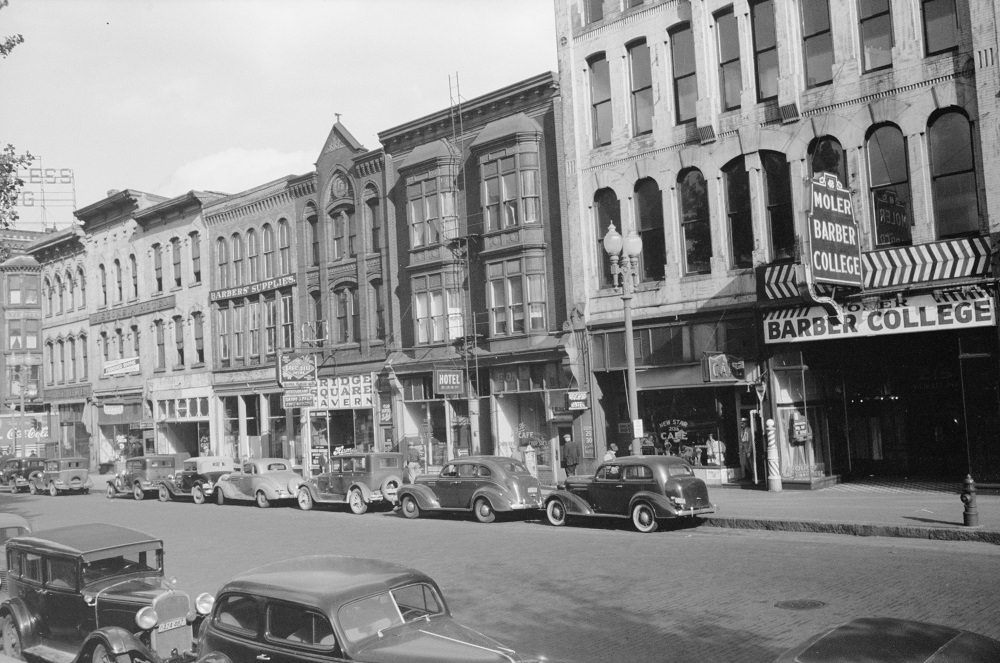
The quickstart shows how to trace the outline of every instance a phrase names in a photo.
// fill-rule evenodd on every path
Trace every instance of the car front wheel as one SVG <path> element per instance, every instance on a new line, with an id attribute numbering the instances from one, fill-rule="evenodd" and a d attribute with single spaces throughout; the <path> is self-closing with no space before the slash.
<path id="1" fill-rule="evenodd" d="M 312 509 L 314 505 L 314 501 L 311 494 L 307 488 L 301 487 L 297 494 L 297 502 L 300 509 L 304 511 L 307 511 Z"/>
<path id="2" fill-rule="evenodd" d="M 163 485 L 161 484 L 158 489 L 158 500 L 162 502 L 168 502 L 172 499 L 168 489 Z"/>
<path id="3" fill-rule="evenodd" d="M 2 621 L 2 636 L 5 653 L 9 656 L 19 660 L 23 660 L 21 637 L 14 623 L 13 618 L 9 615 L 5 615 Z"/>
<path id="4" fill-rule="evenodd" d="M 653 510 L 647 503 L 641 502 L 635 505 L 632 510 L 632 518 L 634 526 L 639 532 L 646 533 L 653 532 L 659 527 Z"/>
<path id="5" fill-rule="evenodd" d="M 404 516 L 409 519 L 417 519 L 420 515 L 420 509 L 414 497 L 410 495 L 405 495 L 401 501 L 401 510 Z"/>
<path id="6" fill-rule="evenodd" d="M 11 479 L 8 484 L 9 489 L 11 494 L 14 494 L 18 492 L 18 488 L 17 487 L 15 479 Z"/>
<path id="7" fill-rule="evenodd" d="M 145 496 L 144 492 L 140 485 L 136 484 L 133 488 L 133 496 L 136 501 L 140 501 L 144 500 Z"/>
<path id="8" fill-rule="evenodd" d="M 30 482 L 32 483 L 29 483 L 29 492 L 31 495 L 35 495 L 39 494 L 39 490 L 34 482 Z"/>
<path id="9" fill-rule="evenodd" d="M 221 487 L 217 486 L 215 489 L 216 499 L 216 503 L 219 505 L 225 505 L 225 497 Z"/>
<path id="10" fill-rule="evenodd" d="M 106 499 L 111 499 L 115 498 L 116 494 L 116 490 L 113 484 L 108 483 L 105 493 Z"/>
<path id="11" fill-rule="evenodd" d="M 567 516 L 565 506 L 560 499 L 553 499 L 546 507 L 546 514 L 549 524 L 556 526 L 562 526 L 566 524 Z"/>
<path id="12" fill-rule="evenodd" d="M 91 663 L 112 663 L 112 659 L 109 655 L 107 650 L 104 645 L 98 644 L 93 651 L 90 659 Z"/>
<path id="13" fill-rule="evenodd" d="M 353 513 L 358 515 L 363 514 L 367 511 L 368 506 L 360 489 L 355 488 L 350 491 L 348 500 L 350 509 Z"/>
<path id="14" fill-rule="evenodd" d="M 204 489 L 199 485 L 197 485 L 192 488 L 192 499 L 195 504 L 203 504 L 206 500 Z"/>
<path id="15" fill-rule="evenodd" d="M 482 523 L 491 523 L 495 521 L 496 517 L 495 511 L 488 499 L 480 497 L 474 502 L 474 513 L 477 520 Z"/>
<path id="16" fill-rule="evenodd" d="M 263 491 L 257 491 L 255 497 L 256 503 L 259 508 L 267 508 L 270 506 L 270 502 L 267 497 Z"/>
<path id="17" fill-rule="evenodd" d="M 54 483 L 50 483 L 48 490 L 49 494 L 54 497 L 55 497 L 59 495 L 59 491 Z"/>

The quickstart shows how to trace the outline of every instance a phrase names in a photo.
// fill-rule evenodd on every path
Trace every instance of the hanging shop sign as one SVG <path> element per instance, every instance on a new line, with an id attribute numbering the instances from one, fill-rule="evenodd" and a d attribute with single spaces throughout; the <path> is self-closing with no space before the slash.
<path id="1" fill-rule="evenodd" d="M 744 379 L 745 373 L 745 364 L 742 358 L 722 353 L 703 354 L 702 361 L 703 382 L 732 382 Z"/>
<path id="2" fill-rule="evenodd" d="M 278 354 L 278 359 L 276 363 L 277 377 L 278 384 L 286 388 L 311 389 L 317 387 L 317 365 L 314 353 L 298 353 L 288 352 Z"/>
<path id="3" fill-rule="evenodd" d="M 259 294 L 291 286 L 296 285 L 296 275 L 284 275 L 278 277 L 236 287 L 211 291 L 208 298 L 213 302 Z"/>
<path id="4" fill-rule="evenodd" d="M 433 375 L 434 392 L 440 394 L 462 394 L 464 390 L 463 377 L 463 370 L 435 369 Z"/>
<path id="5" fill-rule="evenodd" d="M 585 410 L 589 409 L 589 392 L 581 391 L 568 391 L 566 394 L 566 408 L 569 410 Z"/>
<path id="6" fill-rule="evenodd" d="M 997 325 L 994 301 L 991 297 L 975 298 L 952 301 L 939 300 L 931 295 L 920 295 L 901 299 L 889 306 L 866 309 L 862 304 L 854 303 L 843 306 L 843 315 L 839 318 L 830 317 L 822 307 L 806 307 L 773 311 L 764 315 L 764 343 L 802 342 L 843 338 L 878 336 L 926 331 L 936 331 L 993 326 Z"/>
<path id="7" fill-rule="evenodd" d="M 806 274 L 810 283 L 841 285 L 862 288 L 862 265 L 860 247 L 860 236 L 854 216 L 850 191 L 844 189 L 836 176 L 830 173 L 819 173 L 813 178 L 810 188 L 811 211 L 808 220 L 809 253 Z"/>
<path id="8" fill-rule="evenodd" d="M 133 374 L 141 372 L 140 361 L 139 356 L 106 361 L 103 365 L 103 375 L 106 376 Z"/>

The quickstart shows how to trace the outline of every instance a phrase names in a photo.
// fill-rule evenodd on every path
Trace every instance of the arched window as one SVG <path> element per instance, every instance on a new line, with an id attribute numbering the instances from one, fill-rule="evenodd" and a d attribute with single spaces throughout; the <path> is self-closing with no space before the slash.
<path id="1" fill-rule="evenodd" d="M 681 171 L 678 181 L 682 239 L 685 259 L 684 274 L 697 274 L 710 273 L 712 252 L 711 231 L 707 185 L 701 171 L 696 168 Z"/>
<path id="2" fill-rule="evenodd" d="M 657 281 L 663 279 L 666 257 L 662 195 L 660 188 L 652 178 L 643 178 L 635 184 L 635 193 L 636 215 L 639 235 L 642 240 L 642 251 L 640 255 L 640 273 L 642 281 Z"/>
<path id="3" fill-rule="evenodd" d="M 947 111 L 932 119 L 929 128 L 930 157 L 934 214 L 940 239 L 980 232 L 976 176 L 970 123 L 965 115 L 956 111 Z"/>
<path id="4" fill-rule="evenodd" d="M 274 277 L 274 234 L 271 224 L 265 224 L 262 229 L 263 241 L 263 279 L 269 279 Z"/>
<path id="5" fill-rule="evenodd" d="M 912 240 L 911 231 L 911 196 L 908 175 L 908 164 L 906 140 L 898 127 L 888 124 L 877 127 L 870 131 L 866 143 L 874 226 L 875 246 L 880 247 L 910 244 Z"/>
<path id="6" fill-rule="evenodd" d="M 175 237 L 170 239 L 173 288 L 177 288 L 181 287 L 183 282 L 182 269 L 181 240 Z"/>
<path id="7" fill-rule="evenodd" d="M 848 188 L 848 177 L 846 155 L 839 141 L 831 136 L 824 136 L 814 139 L 810 147 L 809 154 L 810 171 L 812 175 L 820 173 L 828 173 L 836 175 L 843 187 Z"/>
<path id="8" fill-rule="evenodd" d="M 730 236 L 733 268 L 752 268 L 753 258 L 754 239 L 749 180 L 745 165 L 744 157 L 740 156 L 726 164 L 722 169 L 725 183 L 727 217 Z"/>
<path id="9" fill-rule="evenodd" d="M 243 246 L 242 238 L 238 233 L 234 233 L 231 237 L 230 242 L 233 286 L 237 287 L 245 283 L 244 277 Z"/>
<path id="10" fill-rule="evenodd" d="M 77 355 L 76 350 L 76 342 L 73 337 L 69 337 L 68 341 L 67 341 L 69 349 L 69 372 L 68 379 L 72 381 L 76 381 L 78 377 Z"/>
<path id="11" fill-rule="evenodd" d="M 228 288 L 230 281 L 230 275 L 228 263 L 228 251 L 226 239 L 221 237 L 216 240 L 217 268 L 218 283 L 221 288 Z"/>
<path id="12" fill-rule="evenodd" d="M 56 314 L 62 314 L 64 311 L 64 288 L 62 280 L 60 276 L 56 275 L 55 287 L 56 293 Z"/>
<path id="13" fill-rule="evenodd" d="M 86 334 L 81 334 L 79 339 L 80 343 L 80 379 L 85 380 L 88 378 L 88 373 L 89 369 L 88 362 L 88 348 L 87 344 L 88 338 Z"/>
<path id="14" fill-rule="evenodd" d="M 313 327 L 312 332 L 307 340 L 320 340 L 321 344 L 326 339 L 325 326 L 325 321 L 323 307 L 323 299 L 322 294 L 318 291 L 313 291 L 309 293 L 312 301 L 312 318 L 311 322 Z"/>
<path id="15" fill-rule="evenodd" d="M 115 259 L 113 263 L 113 269 L 115 302 L 120 303 L 123 299 L 123 278 L 121 265 L 119 260 Z"/>
<path id="16" fill-rule="evenodd" d="M 621 217 L 620 204 L 617 196 L 613 190 L 608 188 L 604 188 L 597 191 L 594 198 L 594 208 L 596 228 L 596 242 L 598 262 L 601 266 L 600 273 L 602 287 L 610 287 L 614 285 L 610 261 L 603 248 L 603 240 L 612 223 L 618 232 L 621 233 Z"/>
<path id="17" fill-rule="evenodd" d="M 45 308 L 44 313 L 48 316 L 53 314 L 54 308 L 54 290 L 51 281 L 47 278 L 44 279 L 44 300 Z"/>
<path id="18" fill-rule="evenodd" d="M 78 267 L 78 276 L 77 281 L 79 285 L 79 294 L 80 300 L 78 304 L 78 308 L 85 308 L 87 304 L 86 299 L 86 277 L 82 267 Z"/>
<path id="19" fill-rule="evenodd" d="M 101 292 L 100 306 L 108 306 L 107 275 L 105 265 L 101 264 L 99 266 L 99 276 Z"/>
<path id="20" fill-rule="evenodd" d="M 354 207 L 341 207 L 331 213 L 333 236 L 333 260 L 341 260 L 356 255 L 356 227 Z"/>
<path id="21" fill-rule="evenodd" d="M 336 318 L 333 333 L 335 343 L 343 343 L 358 342 L 360 338 L 360 313 L 358 304 L 357 287 L 352 284 L 337 287 L 334 291 L 335 314 Z"/>
<path id="22" fill-rule="evenodd" d="M 765 200 L 767 212 L 767 219 L 771 245 L 772 261 L 793 260 L 795 253 L 795 232 L 791 193 L 790 168 L 784 154 L 763 150 L 760 154 L 763 167 L 765 183 Z"/>
<path id="23" fill-rule="evenodd" d="M 286 219 L 279 219 L 278 224 L 279 264 L 279 273 L 283 275 L 291 273 L 291 255 L 290 248 L 289 225 Z"/>
<path id="24" fill-rule="evenodd" d="M 246 233 L 247 264 L 248 282 L 254 283 L 260 280 L 260 260 L 257 235 L 255 229 L 248 229 Z"/>
<path id="25" fill-rule="evenodd" d="M 385 318 L 385 301 L 383 284 L 381 280 L 375 280 L 370 283 L 370 293 L 371 295 L 370 312 L 372 324 L 372 330 L 374 338 L 381 340 L 386 339 Z"/>
<path id="26" fill-rule="evenodd" d="M 131 281 L 131 286 L 130 299 L 138 299 L 138 283 L 139 279 L 138 277 L 137 260 L 135 254 L 130 254 L 129 259 L 129 266 Z"/>
<path id="27" fill-rule="evenodd" d="M 202 273 L 201 256 L 200 233 L 194 230 L 188 234 L 191 250 L 191 274 L 193 283 L 201 283 Z"/>
<path id="28" fill-rule="evenodd" d="M 154 282 L 155 292 L 159 293 L 163 291 L 163 278 L 162 247 L 159 243 L 152 245 L 154 277 Z"/>
<path id="29" fill-rule="evenodd" d="M 366 220 L 366 227 L 369 231 L 370 243 L 370 249 L 373 253 L 377 253 L 381 252 L 383 243 L 382 236 L 382 223 L 380 202 L 377 190 L 373 187 L 365 187 L 364 198 Z"/>
<path id="30" fill-rule="evenodd" d="M 45 351 L 47 363 L 47 384 L 53 384 L 55 380 L 55 348 L 53 342 L 50 341 L 45 344 Z"/>

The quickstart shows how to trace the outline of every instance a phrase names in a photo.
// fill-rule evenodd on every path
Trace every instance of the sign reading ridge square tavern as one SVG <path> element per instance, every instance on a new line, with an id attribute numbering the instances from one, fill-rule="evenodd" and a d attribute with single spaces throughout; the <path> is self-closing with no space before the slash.
<path id="1" fill-rule="evenodd" d="M 809 252 L 808 271 L 813 282 L 862 288 L 862 274 L 859 231 L 854 216 L 850 192 L 842 187 L 836 175 L 829 173 L 818 173 L 813 178 L 810 189 L 811 210 L 808 221 Z"/>

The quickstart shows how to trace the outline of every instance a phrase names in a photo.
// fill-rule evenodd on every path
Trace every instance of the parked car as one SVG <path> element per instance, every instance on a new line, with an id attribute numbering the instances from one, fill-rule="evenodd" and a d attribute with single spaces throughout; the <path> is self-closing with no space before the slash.
<path id="1" fill-rule="evenodd" d="M 44 470 L 44 459 L 36 457 L 8 457 L 3 462 L 2 469 L 0 469 L 0 484 L 6 486 L 12 494 L 29 490 L 28 477 L 34 472 Z"/>
<path id="2" fill-rule="evenodd" d="M 300 485 L 297 494 L 298 505 L 301 509 L 308 510 L 318 503 L 348 503 L 353 514 L 364 514 L 370 504 L 379 503 L 395 504 L 398 490 L 405 471 L 405 456 L 400 453 L 374 453 L 350 453 L 332 456 L 323 472 Z"/>
<path id="3" fill-rule="evenodd" d="M 406 518 L 417 518 L 422 511 L 472 511 L 478 521 L 486 523 L 495 521 L 497 512 L 519 511 L 543 508 L 543 497 L 539 482 L 519 460 L 504 456 L 469 456 L 455 459 L 445 464 L 438 475 L 424 475 L 416 477 L 413 483 L 402 485 L 397 493 L 401 511 Z"/>
<path id="4" fill-rule="evenodd" d="M 218 456 L 200 456 L 184 460 L 180 471 L 173 473 L 161 480 L 158 486 L 158 497 L 160 501 L 168 501 L 181 497 L 190 497 L 194 503 L 201 504 L 213 495 L 213 491 L 220 476 L 234 470 L 233 458 Z"/>
<path id="5" fill-rule="evenodd" d="M 254 500 L 259 508 L 268 508 L 274 501 L 290 500 L 296 497 L 299 487 L 303 481 L 303 477 L 293 470 L 287 460 L 282 458 L 258 458 L 245 461 L 235 472 L 222 475 L 217 482 L 215 489 L 216 502 L 221 505 L 227 501 Z"/>
<path id="6" fill-rule="evenodd" d="M 145 455 L 128 458 L 124 461 L 124 470 L 116 475 L 114 479 L 108 482 L 106 490 L 106 497 L 111 499 L 119 495 L 131 495 L 135 500 L 140 501 L 144 499 L 147 493 L 158 491 L 161 481 L 174 473 L 176 466 L 176 457 L 172 455 Z"/>
<path id="7" fill-rule="evenodd" d="M 6 654 L 14 658 L 46 662 L 87 661 L 94 663 L 117 661 L 148 661 L 152 663 L 178 663 L 193 659 L 194 634 L 204 616 L 211 611 L 212 597 L 204 593 L 192 602 L 189 595 L 164 579 L 162 540 L 124 527 L 98 523 L 88 523 L 47 530 L 12 539 L 7 543 L 9 598 L 0 605 L 0 629 Z"/>
<path id="8" fill-rule="evenodd" d="M 1000 661 L 1000 641 L 975 633 L 938 624 L 882 617 L 856 619 L 820 633 L 785 652 L 775 663 L 845 663 L 861 661 L 873 663 L 983 663 Z"/>
<path id="9" fill-rule="evenodd" d="M 39 494 L 47 491 L 50 495 L 55 496 L 65 492 L 80 493 L 84 494 L 89 493 L 92 483 L 89 473 L 89 462 L 87 458 L 77 457 L 66 457 L 68 458 L 46 459 L 42 470 L 32 472 L 28 478 L 28 489 L 33 494 Z"/>
<path id="10" fill-rule="evenodd" d="M 6 580 L 7 563 L 6 552 L 6 547 L 7 541 L 15 537 L 30 533 L 31 527 L 29 523 L 26 519 L 19 515 L 11 513 L 2 512 L 0 515 L 0 594 L 6 598 L 7 585 Z"/>
<path id="11" fill-rule="evenodd" d="M 592 476 L 571 476 L 566 479 L 564 490 L 556 490 L 547 497 L 545 506 L 548 522 L 556 526 L 564 525 L 569 517 L 594 517 L 631 518 L 635 528 L 641 532 L 652 532 L 658 528 L 658 519 L 692 517 L 715 512 L 716 508 L 709 500 L 707 486 L 680 457 L 658 456 L 624 456 L 601 464 Z"/>
<path id="12" fill-rule="evenodd" d="M 454 621 L 437 584 L 430 577 L 417 570 L 378 560 L 326 555 L 317 555 L 274 563 L 242 573 L 222 586 L 210 618 L 203 625 L 197 651 L 199 662 L 268 660 L 281 661 L 441 662 L 446 661 L 508 662 L 529 661 L 487 636 Z"/>

